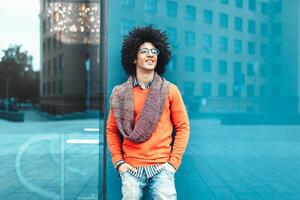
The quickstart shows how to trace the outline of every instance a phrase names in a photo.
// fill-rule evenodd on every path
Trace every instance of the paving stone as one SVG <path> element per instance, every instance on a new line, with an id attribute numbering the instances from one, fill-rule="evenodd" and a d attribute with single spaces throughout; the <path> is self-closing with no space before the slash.
<path id="1" fill-rule="evenodd" d="M 224 126 L 214 122 L 191 120 L 192 131 L 187 150 L 180 168 L 176 175 L 176 185 L 179 200 L 184 199 L 213 199 L 232 200 L 236 199 L 293 200 L 298 200 L 300 192 L 300 173 L 299 169 L 300 163 L 300 126 Z M 99 120 L 84 120 L 52 122 L 45 121 L 36 123 L 32 121 L 21 123 L 17 126 L 13 123 L 0 121 L 0 168 L 0 199 L 42 200 L 42 196 L 36 193 L 32 193 L 24 186 L 16 172 L 16 157 L 25 143 L 31 140 L 36 136 L 55 136 L 53 140 L 37 143 L 27 148 L 23 155 L 20 168 L 23 175 L 31 182 L 43 188 L 53 192 L 60 193 L 61 189 L 61 144 L 59 139 L 61 133 L 72 134 L 72 137 L 82 135 L 81 130 L 85 127 L 98 127 Z M 65 145 L 64 150 L 64 195 L 64 199 L 75 199 L 82 194 L 89 196 L 98 192 L 102 195 L 102 177 L 103 167 L 98 168 L 102 161 L 102 154 L 98 146 L 80 145 Z M 120 180 L 111 163 L 108 150 L 107 153 L 107 199 L 121 199 L 120 186 Z M 9 134 L 5 133 L 1 130 L 9 130 Z M 101 185 L 99 186 L 98 176 Z M 90 136 L 84 135 L 85 138 Z M 20 198 L 23 194 L 24 198 Z"/>

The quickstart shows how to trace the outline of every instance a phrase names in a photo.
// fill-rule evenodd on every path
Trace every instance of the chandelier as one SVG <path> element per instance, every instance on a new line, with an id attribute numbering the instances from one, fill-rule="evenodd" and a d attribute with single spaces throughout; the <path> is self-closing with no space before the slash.
<path id="1" fill-rule="evenodd" d="M 95 44 L 99 44 L 100 40 L 100 1 L 55 1 L 48 3 L 46 11 L 48 22 L 48 28 L 51 33 L 58 33 L 56 37 L 60 37 L 60 40 L 65 43 L 74 43 Z"/>

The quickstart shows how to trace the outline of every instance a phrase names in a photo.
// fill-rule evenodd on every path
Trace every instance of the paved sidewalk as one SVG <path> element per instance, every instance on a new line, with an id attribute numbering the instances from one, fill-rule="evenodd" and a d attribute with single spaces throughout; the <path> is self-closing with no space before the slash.
<path id="1" fill-rule="evenodd" d="M 189 144 L 182 165 L 176 175 L 176 183 L 178 194 L 178 199 L 205 200 L 213 200 L 217 199 L 224 200 L 257 200 L 261 199 L 268 200 L 300 200 L 300 126 L 222 126 L 216 121 L 211 121 L 207 120 L 203 121 L 191 120 L 191 134 Z M 109 173 L 108 177 L 113 177 L 108 182 L 108 200 L 121 199 L 120 193 L 114 192 L 121 187 L 115 171 L 109 166 Z"/>
<path id="2" fill-rule="evenodd" d="M 190 141 L 182 165 L 176 175 L 176 183 L 178 194 L 178 199 L 213 200 L 217 199 L 228 200 L 245 200 L 252 199 L 277 200 L 300 200 L 300 126 L 221 126 L 218 121 L 208 120 L 192 120 Z M 102 161 L 102 152 L 99 153 L 99 146 L 88 144 L 66 144 L 66 139 L 80 138 L 85 139 L 99 139 L 98 133 L 84 133 L 83 128 L 93 128 L 98 127 L 98 120 L 42 121 L 29 121 L 22 123 L 14 123 L 0 120 L 0 199 L 11 200 L 32 200 L 55 199 L 83 199 L 97 199 L 98 192 L 103 188 L 98 183 L 98 175 L 102 180 L 102 168 L 97 168 Z M 112 167 L 110 159 L 108 156 L 107 171 L 107 199 L 116 200 L 121 198 L 119 177 Z"/>

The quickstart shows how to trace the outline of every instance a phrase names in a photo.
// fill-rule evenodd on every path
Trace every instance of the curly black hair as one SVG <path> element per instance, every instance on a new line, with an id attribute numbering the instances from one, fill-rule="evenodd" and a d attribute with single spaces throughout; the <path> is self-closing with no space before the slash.
<path id="1" fill-rule="evenodd" d="M 157 65 L 154 70 L 161 76 L 165 71 L 165 67 L 171 58 L 171 51 L 169 45 L 167 36 L 165 32 L 158 29 L 154 29 L 151 25 L 149 26 L 141 27 L 137 27 L 132 30 L 124 37 L 122 46 L 121 55 L 121 60 L 123 67 L 125 71 L 128 75 L 135 75 L 136 71 L 136 67 L 133 61 L 136 59 L 137 53 L 139 48 L 143 43 L 148 42 L 152 43 L 160 52 L 158 56 Z"/>

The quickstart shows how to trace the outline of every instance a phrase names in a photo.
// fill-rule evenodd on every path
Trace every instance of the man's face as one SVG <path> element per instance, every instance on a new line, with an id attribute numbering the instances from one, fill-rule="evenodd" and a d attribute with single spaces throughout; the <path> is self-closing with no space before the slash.
<path id="1" fill-rule="evenodd" d="M 145 42 L 139 47 L 136 58 L 134 62 L 136 64 L 136 68 L 137 70 L 148 71 L 153 71 L 155 68 L 157 64 L 158 56 L 159 52 L 152 43 L 148 42 Z"/>

